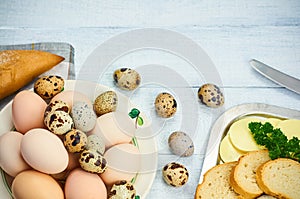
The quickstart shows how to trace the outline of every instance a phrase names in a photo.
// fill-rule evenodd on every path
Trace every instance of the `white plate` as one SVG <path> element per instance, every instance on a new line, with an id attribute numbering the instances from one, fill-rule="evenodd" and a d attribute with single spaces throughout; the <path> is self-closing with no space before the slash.
<path id="1" fill-rule="evenodd" d="M 153 136 L 148 136 L 152 134 L 151 125 L 151 120 L 150 122 L 142 112 L 141 115 L 144 120 L 144 125 L 140 129 L 145 133 L 142 138 L 137 136 L 140 152 L 142 155 L 141 168 L 141 172 L 137 176 L 135 183 L 135 187 L 137 191 L 137 193 L 141 198 L 145 198 L 149 191 L 153 183 L 156 174 L 157 164 L 157 149 L 156 142 Z M 75 90 L 84 94 L 89 97 L 92 101 L 101 93 L 111 89 L 105 86 L 96 83 L 84 81 L 66 80 L 65 83 L 65 90 Z M 0 136 L 5 133 L 9 131 L 13 128 L 12 115 L 12 101 L 1 110 L 0 115 Z M 128 113 L 130 112 L 131 108 L 135 107 L 131 103 L 127 97 L 116 91 L 118 98 L 118 106 L 117 110 Z M 5 187 L 3 180 L 0 180 L 0 199 L 11 199 L 9 194 Z"/>
<path id="2" fill-rule="evenodd" d="M 235 106 L 229 109 L 222 114 L 215 122 L 212 127 L 210 131 L 210 135 L 203 164 L 199 181 L 200 184 L 203 180 L 204 174 L 211 168 L 216 165 L 220 163 L 219 152 L 219 146 L 222 139 L 226 134 L 231 124 L 242 117 L 249 116 L 257 116 L 265 118 L 270 118 L 289 119 L 287 118 L 296 119 L 300 119 L 300 111 L 286 108 L 267 104 L 257 103 L 250 103 L 248 104 L 243 104 Z"/>

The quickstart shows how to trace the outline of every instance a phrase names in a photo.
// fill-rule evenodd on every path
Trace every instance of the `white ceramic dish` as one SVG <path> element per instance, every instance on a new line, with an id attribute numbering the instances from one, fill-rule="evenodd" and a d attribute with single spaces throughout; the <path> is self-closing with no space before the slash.
<path id="1" fill-rule="evenodd" d="M 229 109 L 222 114 L 215 122 L 211 128 L 210 135 L 206 151 L 206 153 L 201 172 L 199 183 L 203 182 L 203 177 L 204 173 L 214 166 L 220 163 L 219 150 L 219 146 L 222 139 L 227 133 L 229 128 L 232 123 L 242 117 L 249 116 L 256 116 L 265 118 L 294 119 L 300 119 L 300 111 L 286 108 L 272 105 L 257 103 L 252 103 L 248 104 L 243 104 L 235 106 Z"/>
<path id="2" fill-rule="evenodd" d="M 146 133 L 148 138 L 136 136 L 138 142 L 140 153 L 142 154 L 141 167 L 141 172 L 136 176 L 135 186 L 137 193 L 141 198 L 145 198 L 149 191 L 155 178 L 157 166 L 157 149 L 156 142 L 153 136 L 148 135 L 152 133 L 151 130 L 151 122 L 141 113 L 144 120 L 144 125 L 138 129 Z M 65 86 L 64 90 L 75 90 L 79 92 L 83 93 L 91 99 L 89 100 L 93 100 L 101 93 L 111 89 L 105 86 L 96 83 L 84 81 L 67 80 L 65 82 Z M 11 130 L 13 127 L 11 108 L 12 108 L 12 101 L 1 110 L 0 115 L 0 136 L 5 133 Z M 116 92 L 118 96 L 118 106 L 117 111 L 124 111 L 129 113 L 131 109 L 135 107 L 126 96 L 123 95 L 118 92 Z M 0 199 L 12 199 L 6 188 L 2 178 L 0 181 Z"/>

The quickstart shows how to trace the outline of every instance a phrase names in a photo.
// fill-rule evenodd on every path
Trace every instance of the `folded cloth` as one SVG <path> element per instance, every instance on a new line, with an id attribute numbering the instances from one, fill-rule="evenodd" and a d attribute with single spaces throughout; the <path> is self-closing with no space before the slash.
<path id="1" fill-rule="evenodd" d="M 15 45 L 0 45 L 0 51 L 5 50 L 39 50 L 48 52 L 61 56 L 65 58 L 65 60 L 50 70 L 42 74 L 41 76 L 48 75 L 54 75 L 52 74 L 58 75 L 64 78 L 65 79 L 75 79 L 74 57 L 74 50 L 73 46 L 67 43 L 57 42 L 46 42 L 42 43 L 23 44 Z M 13 94 L 1 100 L 0 101 L 0 110 L 8 103 L 12 100 L 15 95 L 16 94 Z M 35 80 L 30 83 L 21 89 L 22 90 L 29 89 L 33 88 L 33 87 Z"/>

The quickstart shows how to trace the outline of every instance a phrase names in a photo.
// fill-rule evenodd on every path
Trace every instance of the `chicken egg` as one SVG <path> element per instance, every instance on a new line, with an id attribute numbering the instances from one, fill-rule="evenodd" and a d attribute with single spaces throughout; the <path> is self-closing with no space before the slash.
<path id="1" fill-rule="evenodd" d="M 46 102 L 39 96 L 33 92 L 25 90 L 20 92 L 14 97 L 12 104 L 12 118 L 14 125 L 18 132 L 25 134 L 25 133 L 31 129 L 36 128 L 45 128 L 44 121 L 44 112 L 47 106 Z"/>
<path id="2" fill-rule="evenodd" d="M 96 174 L 90 173 L 78 168 L 73 170 L 72 170 L 67 178 L 64 189 L 65 191 L 65 195 L 66 199 L 107 199 L 107 192 L 105 184 L 103 182 L 100 177 Z"/>
<path id="3" fill-rule="evenodd" d="M 134 124 L 133 122 L 128 115 L 122 112 L 116 111 L 117 112 L 113 112 L 107 113 L 97 118 L 97 122 L 93 130 L 89 132 L 88 131 L 88 135 L 95 134 L 99 136 L 104 142 L 105 143 L 105 147 L 108 148 L 117 144 L 125 143 L 129 143 L 131 141 L 133 134 L 133 132 L 135 132 Z"/>
<path id="4" fill-rule="evenodd" d="M 15 131 L 11 131 L 4 134 L 0 137 L 0 167 L 8 174 L 13 177 L 14 177 L 19 173 L 25 170 L 27 170 L 31 168 L 24 160 L 21 154 L 20 149 L 20 144 L 23 136 L 24 135 L 20 133 Z"/>
<path id="5" fill-rule="evenodd" d="M 26 170 L 28 171 L 24 171 L 17 175 L 13 182 L 12 187 L 12 193 L 15 199 L 64 199 L 64 194 L 62 189 L 60 186 L 50 175 L 33 170 Z"/>
<path id="6" fill-rule="evenodd" d="M 56 135 L 45 129 L 36 128 L 38 129 L 33 129 L 27 132 L 23 137 L 21 143 L 21 153 L 25 161 L 33 168 L 39 171 L 50 174 L 54 174 L 62 172 L 66 168 L 68 164 L 68 154 L 61 140 Z"/>
<path id="7" fill-rule="evenodd" d="M 137 147 L 131 144 L 125 144 L 127 143 L 123 144 L 119 144 L 114 146 L 110 148 L 104 153 L 104 157 L 107 161 L 107 167 L 105 172 L 101 174 L 100 175 L 105 184 L 109 185 L 110 186 L 117 182 L 118 181 L 122 180 L 131 181 L 139 171 L 140 169 L 141 160 L 140 153 Z"/>

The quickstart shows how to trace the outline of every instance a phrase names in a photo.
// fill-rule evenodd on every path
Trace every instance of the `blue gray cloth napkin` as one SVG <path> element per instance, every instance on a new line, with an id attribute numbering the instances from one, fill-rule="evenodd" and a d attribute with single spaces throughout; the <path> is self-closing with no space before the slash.
<path id="1" fill-rule="evenodd" d="M 67 43 L 57 42 L 44 42 L 42 43 L 21 44 L 17 45 L 0 45 L 0 51 L 5 50 L 17 50 L 15 49 L 24 50 L 39 50 L 49 52 L 55 54 L 56 54 L 65 58 L 65 60 L 59 64 L 49 71 L 41 75 L 54 74 L 62 76 L 65 79 L 75 79 L 74 57 L 74 49 L 72 45 Z M 10 102 L 18 91 L 16 93 L 9 96 L 1 100 L 0 101 L 0 110 L 8 103 Z M 29 89 L 33 88 L 34 80 L 30 83 L 21 89 L 19 90 Z"/>

